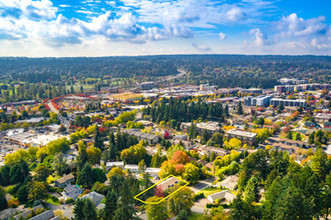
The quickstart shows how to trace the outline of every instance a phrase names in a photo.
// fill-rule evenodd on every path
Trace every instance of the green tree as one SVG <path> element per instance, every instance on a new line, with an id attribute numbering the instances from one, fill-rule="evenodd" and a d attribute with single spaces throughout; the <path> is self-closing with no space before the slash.
<path id="1" fill-rule="evenodd" d="M 102 152 L 104 149 L 104 147 L 103 140 L 100 133 L 99 128 L 97 125 L 96 127 L 94 139 L 94 145 L 95 147 L 100 149 Z"/>
<path id="2" fill-rule="evenodd" d="M 0 211 L 5 209 L 9 206 L 8 205 L 5 195 L 6 197 L 6 193 L 5 191 L 2 187 L 1 185 L 0 188 Z"/>
<path id="3" fill-rule="evenodd" d="M 24 185 L 20 187 L 17 192 L 17 197 L 20 203 L 24 203 L 28 201 L 29 190 L 27 185 Z"/>
<path id="4" fill-rule="evenodd" d="M 47 193 L 47 189 L 45 185 L 41 182 L 37 181 L 32 181 L 34 182 L 30 182 L 29 187 L 29 194 L 28 199 L 33 201 L 36 200 L 40 200 L 45 198 Z"/>
<path id="5" fill-rule="evenodd" d="M 115 214 L 114 218 L 117 220 L 128 220 L 135 219 L 136 213 L 135 215 L 136 212 L 133 206 L 133 197 L 130 191 L 131 190 L 128 190 L 129 187 L 126 181 L 124 181 L 124 183 L 120 192 L 120 195 L 117 204 L 117 209 L 115 210 Z"/>
<path id="6" fill-rule="evenodd" d="M 59 153 L 55 155 L 53 160 L 52 167 L 54 170 L 56 174 L 56 175 L 63 176 L 68 168 L 68 164 L 67 164 L 63 154 L 62 152 L 60 153 Z"/>
<path id="7" fill-rule="evenodd" d="M 285 194 L 281 200 L 277 203 L 277 211 L 273 219 L 280 220 L 302 219 L 312 219 L 312 217 L 311 213 L 312 213 L 310 205 L 303 195 L 299 192 L 299 190 L 289 187 L 285 192 Z"/>
<path id="8" fill-rule="evenodd" d="M 198 134 L 197 128 L 195 124 L 192 122 L 191 123 L 191 124 L 189 128 L 189 138 L 192 139 L 196 138 L 196 137 Z"/>
<path id="9" fill-rule="evenodd" d="M 230 214 L 230 219 L 235 220 L 247 220 L 251 219 L 250 216 L 250 211 L 248 206 L 246 202 L 242 199 L 242 195 L 240 194 L 238 194 L 236 198 L 233 200 L 232 205 L 231 211 Z"/>
<path id="10" fill-rule="evenodd" d="M 243 113 L 243 110 L 242 105 L 240 100 L 238 103 L 237 109 L 237 113 L 240 115 L 244 114 Z"/>
<path id="11" fill-rule="evenodd" d="M 223 145 L 223 135 L 218 132 L 214 133 L 211 140 L 212 140 L 214 146 L 218 147 L 222 147 Z"/>
<path id="12" fill-rule="evenodd" d="M 92 170 L 91 165 L 87 162 L 86 162 L 83 168 L 78 174 L 77 179 L 77 183 L 78 185 L 82 185 L 84 187 L 91 188 L 93 184 L 95 181 L 94 172 Z"/>
<path id="13" fill-rule="evenodd" d="M 194 193 L 187 187 L 183 187 L 182 189 L 176 192 L 171 194 L 168 200 L 169 204 L 169 208 L 171 213 L 178 214 L 181 210 L 185 210 L 189 215 L 191 212 L 191 208 L 194 204 Z M 175 185 L 170 189 L 170 193 L 175 191 L 182 186 L 176 185 Z"/>
<path id="14" fill-rule="evenodd" d="M 207 130 L 204 130 L 202 136 L 202 142 L 203 144 L 207 143 L 210 138 L 210 135 Z"/>
<path id="15" fill-rule="evenodd" d="M 111 220 L 115 219 L 114 218 L 115 211 L 117 207 L 117 202 L 118 198 L 117 195 L 114 190 L 110 191 L 109 191 L 106 197 L 106 199 L 104 211 L 104 219 Z"/>
<path id="16" fill-rule="evenodd" d="M 199 168 L 193 164 L 191 163 L 187 163 L 184 167 L 184 171 L 182 175 L 183 179 L 187 180 L 188 181 L 192 184 L 197 183 L 199 179 Z"/>
<path id="17" fill-rule="evenodd" d="M 148 202 L 146 206 L 147 218 L 149 220 L 165 220 L 169 218 L 166 201 L 159 202 L 162 198 L 154 196 L 155 197 L 151 197 L 145 201 Z M 158 202 L 160 203 L 157 203 Z M 156 203 L 158 204 L 155 204 Z"/>
<path id="18" fill-rule="evenodd" d="M 314 142 L 314 134 L 313 133 L 309 135 L 308 140 L 308 144 L 312 145 Z"/>
<path id="19" fill-rule="evenodd" d="M 311 159 L 311 167 L 314 173 L 316 173 L 320 178 L 324 180 L 328 170 L 327 161 L 327 157 L 326 153 L 321 149 L 323 148 L 317 148 L 316 152 L 314 154 Z"/>
<path id="20" fill-rule="evenodd" d="M 73 211 L 75 220 L 96 220 L 98 219 L 97 216 L 96 208 L 94 204 L 90 199 L 86 198 L 84 199 L 78 199 L 76 202 L 76 204 Z"/>
<path id="21" fill-rule="evenodd" d="M 86 147 L 83 141 L 79 141 L 78 144 L 78 150 L 77 163 L 77 167 L 78 171 L 80 171 L 88 160 L 88 155 L 86 149 Z"/>
<path id="22" fill-rule="evenodd" d="M 40 165 L 35 168 L 37 169 L 34 169 L 35 174 L 34 179 L 37 181 L 46 181 L 46 178 L 51 174 L 51 170 L 47 167 L 43 165 Z"/>
<path id="23" fill-rule="evenodd" d="M 245 188 L 245 199 L 248 204 L 251 204 L 253 202 L 258 202 L 259 192 L 258 185 L 258 181 L 256 177 L 254 176 L 252 176 L 249 180 Z"/>
<path id="24" fill-rule="evenodd" d="M 139 173 L 140 172 L 145 172 L 146 168 L 146 164 L 143 158 L 138 164 Z"/>

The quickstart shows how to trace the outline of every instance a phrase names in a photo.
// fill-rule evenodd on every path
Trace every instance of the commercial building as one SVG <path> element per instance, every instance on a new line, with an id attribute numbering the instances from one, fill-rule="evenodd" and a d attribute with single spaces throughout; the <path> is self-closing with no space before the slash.
<path id="1" fill-rule="evenodd" d="M 242 130 L 230 129 L 226 134 L 227 139 L 236 138 L 240 140 L 244 143 L 251 145 L 254 145 L 255 141 L 256 143 L 256 138 L 257 134 L 255 133 L 243 131 Z"/>
<path id="2" fill-rule="evenodd" d="M 290 92 L 301 91 L 314 90 L 318 90 L 329 89 L 330 87 L 330 85 L 328 84 L 322 84 L 315 83 L 311 84 L 306 84 L 288 85 L 278 85 L 274 87 L 274 91 L 280 93 L 282 93 L 286 91 Z"/>
<path id="3" fill-rule="evenodd" d="M 305 107 L 306 105 L 306 100 L 300 99 L 294 100 L 286 99 L 274 98 L 270 100 L 270 104 L 274 106 L 279 106 L 283 105 L 285 107 Z"/>
<path id="4" fill-rule="evenodd" d="M 251 106 L 268 106 L 270 104 L 270 100 L 273 98 L 270 96 L 261 95 L 261 96 L 254 97 L 252 96 L 245 97 L 243 98 L 244 102 L 244 105 Z"/>
<path id="5" fill-rule="evenodd" d="M 305 80 L 301 80 L 294 78 L 280 78 L 282 79 L 278 80 L 282 85 L 293 85 L 307 83 L 307 81 Z"/>
<path id="6" fill-rule="evenodd" d="M 331 114 L 323 113 L 318 113 L 314 118 L 316 122 L 323 123 L 330 122 L 331 120 Z"/>

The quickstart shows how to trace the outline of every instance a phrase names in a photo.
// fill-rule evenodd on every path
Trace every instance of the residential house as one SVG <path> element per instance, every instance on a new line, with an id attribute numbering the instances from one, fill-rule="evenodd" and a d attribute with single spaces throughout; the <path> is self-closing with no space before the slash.
<path id="1" fill-rule="evenodd" d="M 226 190 L 224 191 L 218 192 L 210 195 L 208 196 L 207 197 L 208 200 L 213 203 L 217 200 L 220 200 L 222 204 L 223 202 L 230 203 L 237 197 L 233 194 L 232 194 L 230 190 Z"/>
<path id="2" fill-rule="evenodd" d="M 224 180 L 221 182 L 221 186 L 222 186 L 229 189 L 234 190 L 235 190 L 236 186 L 237 188 L 238 176 L 232 175 L 234 176 L 229 176 Z"/>
<path id="3" fill-rule="evenodd" d="M 81 197 L 82 199 L 87 198 L 88 198 L 97 206 L 99 205 L 101 201 L 105 198 L 105 196 L 98 193 L 94 191 L 91 192 Z"/>
<path id="4" fill-rule="evenodd" d="M 61 188 L 62 188 L 74 182 L 75 178 L 75 176 L 71 173 L 67 175 L 65 175 L 61 178 L 55 181 L 55 186 Z"/>
<path id="5" fill-rule="evenodd" d="M 30 220 L 48 220 L 53 219 L 54 215 L 55 216 L 52 210 L 46 210 L 48 211 L 44 211 L 44 212 L 29 219 Z"/>
<path id="6" fill-rule="evenodd" d="M 63 198 L 66 199 L 70 198 L 75 199 L 84 192 L 83 191 L 78 185 L 68 185 L 64 188 L 64 192 L 62 192 Z"/>

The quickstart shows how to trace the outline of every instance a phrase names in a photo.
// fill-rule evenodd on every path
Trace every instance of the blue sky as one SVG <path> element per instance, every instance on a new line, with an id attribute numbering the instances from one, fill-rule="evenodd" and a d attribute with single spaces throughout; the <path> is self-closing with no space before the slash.
<path id="1" fill-rule="evenodd" d="M 0 56 L 28 56 L 32 57 L 55 56 L 98 56 L 131 55 L 177 54 L 304 54 L 331 55 L 331 0 L 277 0 L 273 1 L 260 0 L 116 0 L 3 0 L 0 3 Z"/>

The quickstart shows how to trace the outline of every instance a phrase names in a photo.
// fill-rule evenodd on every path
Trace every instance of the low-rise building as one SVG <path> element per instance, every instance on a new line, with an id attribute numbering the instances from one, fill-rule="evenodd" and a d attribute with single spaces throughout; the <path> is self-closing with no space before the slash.
<path id="1" fill-rule="evenodd" d="M 62 195 L 65 200 L 69 198 L 75 199 L 84 192 L 83 191 L 78 185 L 68 185 L 64 188 L 64 192 L 62 192 Z"/>
<path id="2" fill-rule="evenodd" d="M 217 200 L 220 200 L 221 203 L 227 202 L 225 203 L 231 203 L 236 197 L 235 195 L 230 192 L 232 191 L 226 190 L 224 191 L 218 192 L 210 195 L 208 196 L 207 197 L 208 200 L 213 203 Z"/>
<path id="3" fill-rule="evenodd" d="M 82 199 L 87 198 L 91 200 L 97 207 L 100 203 L 105 197 L 105 196 L 98 193 L 94 191 L 91 192 L 81 197 Z"/>
<path id="4" fill-rule="evenodd" d="M 55 182 L 55 186 L 61 188 L 62 188 L 74 182 L 75 178 L 75 176 L 71 173 L 67 175 L 65 175 L 61 178 L 57 179 Z"/>
<path id="5" fill-rule="evenodd" d="M 204 131 L 206 131 L 210 134 L 213 134 L 220 131 L 220 127 L 218 122 L 201 122 L 196 124 L 197 132 L 198 130 L 199 135 L 202 135 Z M 191 126 L 191 122 L 185 122 L 181 123 L 181 127 L 180 125 L 182 131 L 188 133 Z"/>
<path id="6" fill-rule="evenodd" d="M 232 175 L 234 176 L 230 176 L 226 178 L 226 179 L 221 182 L 221 186 L 222 186 L 229 189 L 234 190 L 236 189 L 238 180 L 238 176 Z"/>
<path id="7" fill-rule="evenodd" d="M 139 129 L 125 129 L 123 132 L 133 136 L 135 136 L 140 140 L 145 140 L 150 144 L 157 144 L 159 139 L 160 138 L 156 135 L 141 132 Z"/>
<path id="8" fill-rule="evenodd" d="M 118 168 L 124 169 L 124 161 L 117 161 L 113 162 L 106 162 L 106 169 L 107 171 L 111 169 L 111 168 L 115 166 L 116 167 L 120 167 Z"/>
<path id="9" fill-rule="evenodd" d="M 254 145 L 256 142 L 256 138 L 257 134 L 255 133 L 240 130 L 232 129 L 226 133 L 226 137 L 230 139 L 232 138 L 236 138 L 240 140 L 244 143 L 251 145 Z"/>

